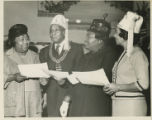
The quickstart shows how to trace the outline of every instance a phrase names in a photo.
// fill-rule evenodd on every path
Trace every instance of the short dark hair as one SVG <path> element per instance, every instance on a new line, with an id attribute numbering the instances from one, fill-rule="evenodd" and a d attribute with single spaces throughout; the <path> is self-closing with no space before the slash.
<path id="1" fill-rule="evenodd" d="M 28 36 L 28 29 L 26 25 L 22 24 L 16 24 L 12 26 L 9 30 L 8 37 L 9 45 L 12 47 L 16 46 L 15 45 L 15 38 L 20 36 L 21 35 L 27 34 Z"/>
<path id="2" fill-rule="evenodd" d="M 120 28 L 119 27 L 120 31 L 119 36 L 125 40 L 128 40 L 128 31 L 124 30 Z M 137 45 L 139 41 L 140 37 L 140 34 L 134 33 L 133 44 L 133 45 Z"/>

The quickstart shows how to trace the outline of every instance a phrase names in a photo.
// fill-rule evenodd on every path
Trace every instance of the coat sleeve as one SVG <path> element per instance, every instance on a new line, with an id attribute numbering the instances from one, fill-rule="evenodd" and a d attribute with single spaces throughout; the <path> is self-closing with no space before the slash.
<path id="1" fill-rule="evenodd" d="M 35 54 L 34 61 L 35 65 L 36 64 L 40 63 L 39 55 L 37 54 Z"/>
<path id="2" fill-rule="evenodd" d="M 4 82 L 4 88 L 5 90 L 8 86 L 10 82 L 7 82 L 7 81 L 9 74 L 14 74 L 19 72 L 18 68 L 16 63 L 6 56 L 4 56 L 4 78 L 3 76 Z"/>
<path id="3" fill-rule="evenodd" d="M 45 57 L 47 50 L 46 52 L 45 48 L 44 48 L 40 50 L 39 57 L 40 63 L 46 62 L 45 59 L 46 55 Z"/>
<path id="4" fill-rule="evenodd" d="M 73 71 L 78 71 L 80 60 L 83 54 L 83 49 L 81 45 L 79 45 L 76 47 L 76 51 L 74 63 Z"/>
<path id="5" fill-rule="evenodd" d="M 6 82 L 8 77 L 9 71 L 8 61 L 6 57 L 4 57 L 4 78 L 3 76 L 4 82 L 3 80 L 4 85 L 4 89 L 6 89 L 9 84 L 9 82 Z"/>
<path id="6" fill-rule="evenodd" d="M 131 61 L 130 61 L 132 65 L 135 72 L 135 73 L 137 80 L 136 85 L 137 87 L 140 91 L 148 89 L 149 85 L 149 70 L 148 68 L 149 64 L 147 58 L 143 52 L 137 52 L 131 59 Z"/>

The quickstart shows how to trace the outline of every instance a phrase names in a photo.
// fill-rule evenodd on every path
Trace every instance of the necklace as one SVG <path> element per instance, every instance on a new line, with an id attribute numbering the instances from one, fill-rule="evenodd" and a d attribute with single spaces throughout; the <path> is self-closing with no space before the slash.
<path id="1" fill-rule="evenodd" d="M 52 61 L 56 63 L 56 70 L 58 71 L 62 71 L 62 68 L 60 63 L 65 59 L 69 51 L 65 50 L 67 51 L 64 51 L 63 55 L 59 58 L 58 59 L 55 57 L 54 57 L 52 52 L 53 50 L 53 45 L 52 43 L 49 51 L 49 55 Z"/>
<path id="2" fill-rule="evenodd" d="M 115 64 L 112 71 L 112 78 L 113 82 L 115 82 L 116 84 L 117 74 L 118 66 L 120 62 L 126 53 L 126 51 L 124 51 L 121 55 L 117 62 Z"/>

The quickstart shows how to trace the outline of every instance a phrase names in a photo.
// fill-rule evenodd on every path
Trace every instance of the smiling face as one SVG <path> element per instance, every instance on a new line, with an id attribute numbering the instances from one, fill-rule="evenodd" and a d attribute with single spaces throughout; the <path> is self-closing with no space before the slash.
<path id="1" fill-rule="evenodd" d="M 84 48 L 87 49 L 91 50 L 92 51 L 96 51 L 96 49 L 97 47 L 101 48 L 104 42 L 102 41 L 104 40 L 100 40 L 95 37 L 95 33 L 91 31 L 87 31 L 86 40 L 84 42 Z M 100 46 L 101 47 L 99 47 L 99 46 Z"/>
<path id="2" fill-rule="evenodd" d="M 51 24 L 50 31 L 50 37 L 52 41 L 56 43 L 60 43 L 64 40 L 65 36 L 65 29 L 62 27 L 58 25 L 54 24 L 52 26 Z"/>
<path id="3" fill-rule="evenodd" d="M 21 35 L 15 38 L 15 50 L 20 53 L 26 53 L 28 51 L 29 45 L 30 40 L 28 35 L 26 34 L 22 34 L 24 35 Z"/>

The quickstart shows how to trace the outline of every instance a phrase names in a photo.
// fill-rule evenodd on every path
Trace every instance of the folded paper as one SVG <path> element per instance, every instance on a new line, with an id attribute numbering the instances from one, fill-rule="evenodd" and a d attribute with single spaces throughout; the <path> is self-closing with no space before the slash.
<path id="1" fill-rule="evenodd" d="M 61 79 L 63 79 L 67 78 L 68 74 L 69 76 L 68 72 L 64 72 L 60 71 L 49 70 L 49 74 L 54 77 Z"/>
<path id="2" fill-rule="evenodd" d="M 41 64 L 28 64 L 18 65 L 19 70 L 21 74 L 21 75 L 32 78 L 48 78 L 52 76 L 52 77 L 57 78 L 58 78 L 58 80 L 67 78 L 71 84 L 76 84 L 80 82 L 83 84 L 91 85 L 95 85 L 102 86 L 108 84 L 109 84 L 108 78 L 107 77 L 103 69 L 95 70 L 96 71 L 80 72 L 73 72 L 70 76 L 68 72 L 57 71 L 51 70 L 48 69 L 47 63 L 43 63 Z"/>
<path id="3" fill-rule="evenodd" d="M 97 85 L 102 86 L 110 83 L 109 82 L 109 81 L 103 69 L 98 69 L 100 70 L 85 72 L 73 72 L 73 74 L 82 84 L 93 85 Z"/>
<path id="4" fill-rule="evenodd" d="M 47 63 L 43 63 L 41 64 L 26 64 L 18 65 L 19 70 L 21 74 L 21 75 L 32 78 L 49 78 L 50 76 L 48 72 L 49 71 L 48 68 Z"/>

